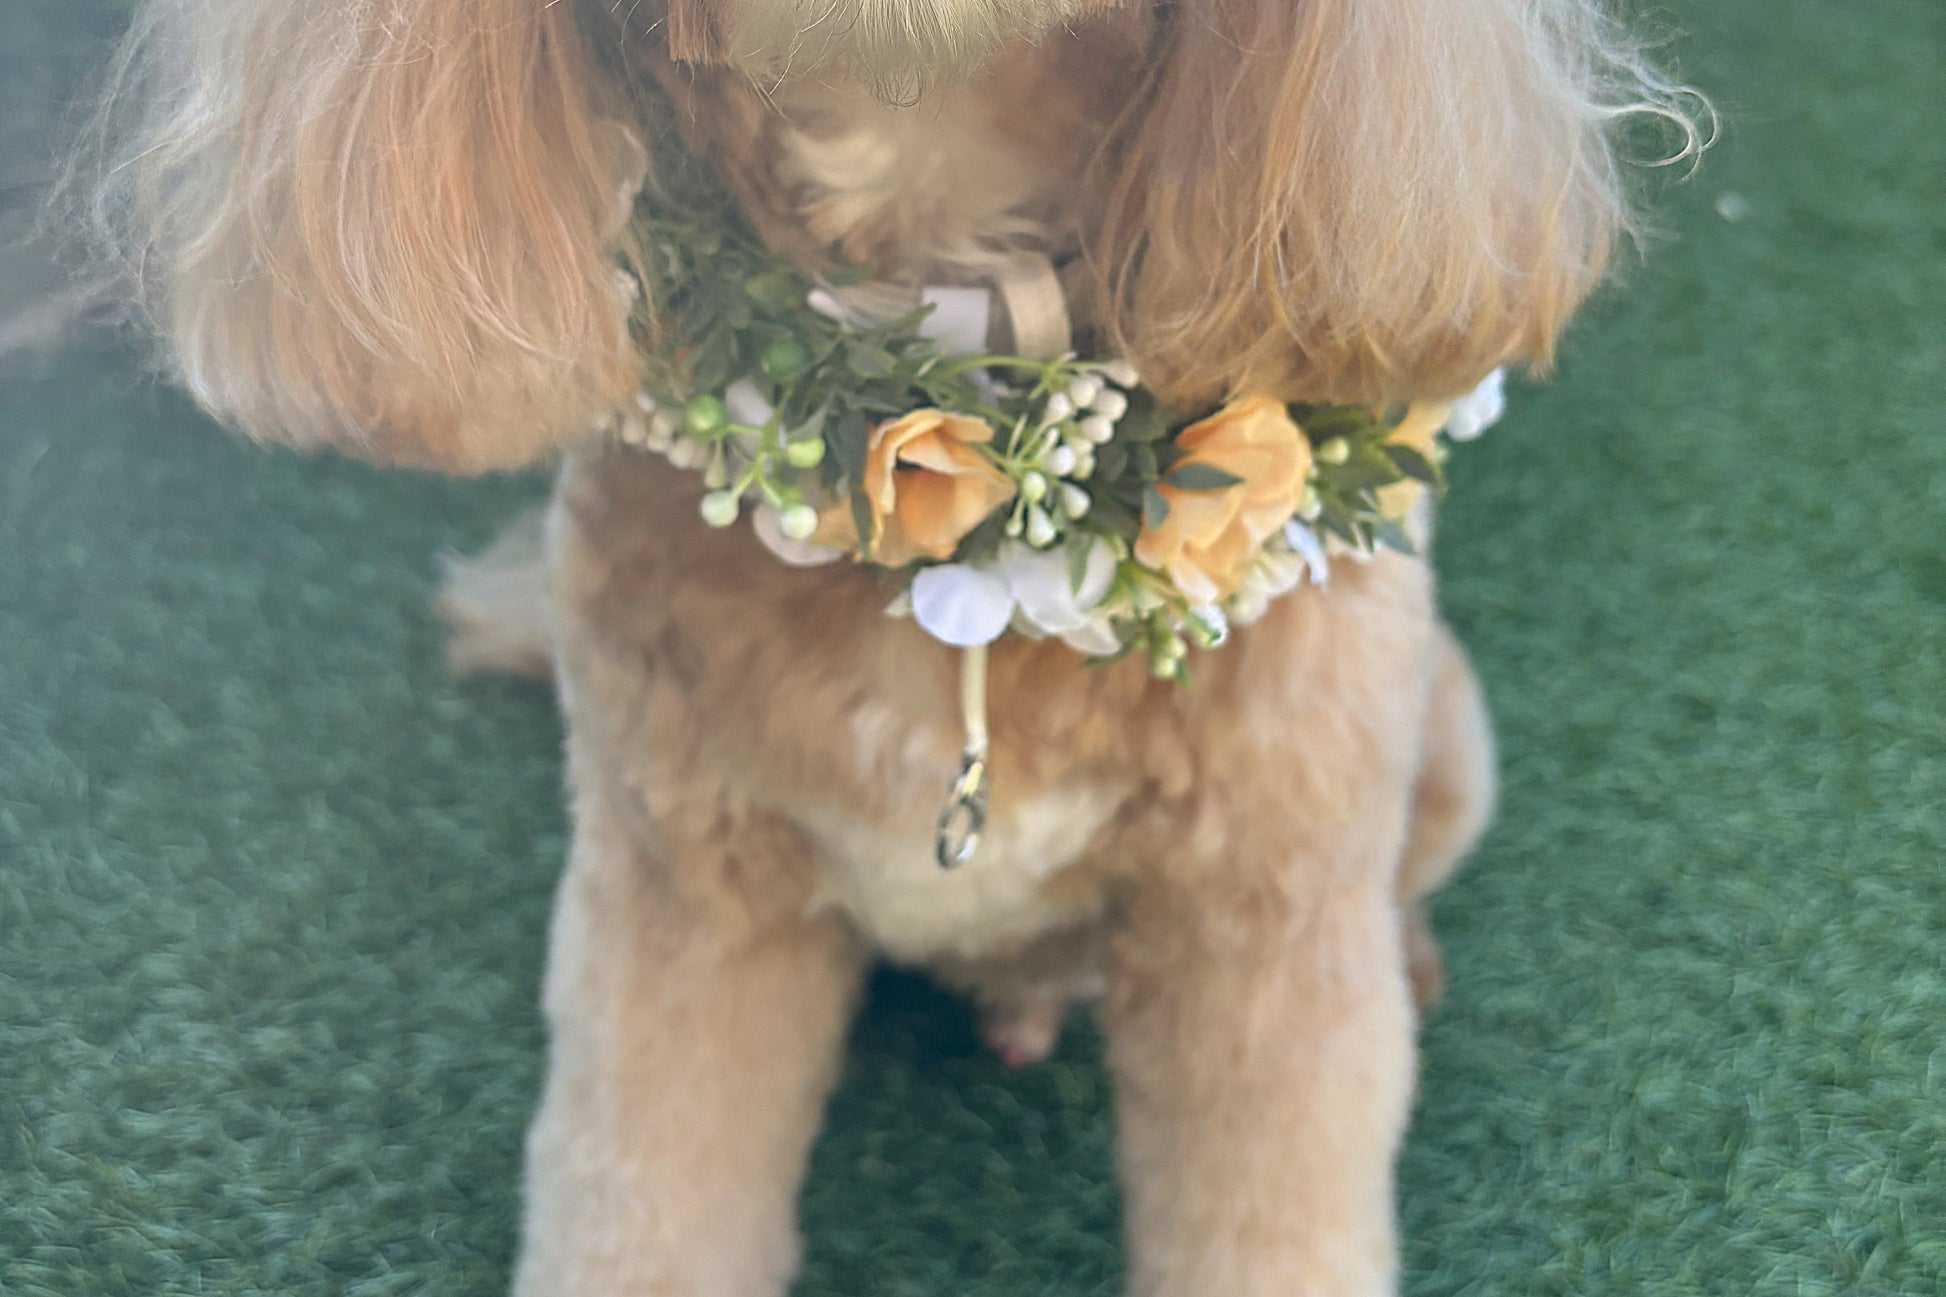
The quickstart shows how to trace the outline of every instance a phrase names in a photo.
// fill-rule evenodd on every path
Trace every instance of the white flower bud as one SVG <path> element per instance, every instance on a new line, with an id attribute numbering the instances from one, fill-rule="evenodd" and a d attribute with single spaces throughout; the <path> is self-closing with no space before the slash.
<path id="1" fill-rule="evenodd" d="M 1026 512 L 1026 522 L 1025 535 L 1029 544 L 1037 548 L 1043 548 L 1053 543 L 1056 538 L 1056 529 L 1046 510 L 1037 505 L 1030 505 Z"/>
<path id="2" fill-rule="evenodd" d="M 647 437 L 645 443 L 650 449 L 659 452 L 667 452 L 674 441 L 679 425 L 678 416 L 666 410 L 657 410 L 649 420 Z"/>
<path id="3" fill-rule="evenodd" d="M 1067 389 L 1067 395 L 1076 409 L 1089 409 L 1102 393 L 1102 381 L 1091 374 L 1082 374 L 1073 379 Z"/>
<path id="4" fill-rule="evenodd" d="M 1020 486 L 1021 496 L 1030 504 L 1035 504 L 1045 498 L 1049 488 L 1048 478 L 1039 471 L 1030 470 L 1023 476 Z"/>
<path id="5" fill-rule="evenodd" d="M 703 519 L 709 526 L 719 528 L 728 527 L 738 519 L 740 508 L 737 496 L 728 490 L 713 490 L 702 497 L 699 510 Z"/>
<path id="6" fill-rule="evenodd" d="M 1229 628 L 1227 619 L 1219 607 L 1211 605 L 1190 608 L 1184 623 L 1184 633 L 1200 648 L 1208 649 L 1219 646 L 1227 639 Z"/>
<path id="7" fill-rule="evenodd" d="M 1127 397 L 1120 391 L 1110 389 L 1102 392 L 1093 403 L 1094 412 L 1112 422 L 1118 421 L 1126 414 L 1128 407 Z"/>
<path id="8" fill-rule="evenodd" d="M 696 442 L 685 437 L 675 439 L 666 452 L 669 463 L 680 469 L 694 469 L 700 465 L 706 453 L 705 448 Z"/>
<path id="9" fill-rule="evenodd" d="M 1074 470 L 1076 455 L 1072 447 L 1065 444 L 1054 446 L 1043 458 L 1042 464 L 1046 471 L 1057 477 L 1065 477 Z"/>
<path id="10" fill-rule="evenodd" d="M 821 439 L 813 437 L 787 442 L 785 446 L 785 458 L 792 466 L 802 469 L 814 468 L 823 461 L 825 453 L 825 444 Z"/>
<path id="11" fill-rule="evenodd" d="M 1317 448 L 1315 456 L 1320 463 L 1336 466 L 1346 463 L 1350 453 L 1350 444 L 1342 437 L 1333 437 Z"/>
<path id="12" fill-rule="evenodd" d="M 1296 553 L 1267 550 L 1259 556 L 1254 570 L 1262 584 L 1261 588 L 1267 598 L 1274 598 L 1292 590 L 1302 581 L 1308 570 L 1306 560 Z"/>
<path id="13" fill-rule="evenodd" d="M 1133 365 L 1125 359 L 1117 359 L 1099 367 L 1099 372 L 1110 381 L 1125 389 L 1137 387 L 1140 382 L 1139 374 Z"/>
<path id="14" fill-rule="evenodd" d="M 1173 633 L 1158 640 L 1151 650 L 1151 673 L 1159 678 L 1172 678 L 1178 674 L 1187 651 L 1185 645 L 1180 637 Z"/>
<path id="15" fill-rule="evenodd" d="M 624 417 L 620 422 L 619 435 L 624 444 L 637 447 L 647 445 L 649 437 L 649 426 L 647 420 L 639 416 L 631 414 Z"/>
<path id="16" fill-rule="evenodd" d="M 1115 434 L 1115 426 L 1112 420 L 1104 415 L 1097 413 L 1084 418 L 1079 424 L 1083 433 L 1090 442 L 1097 445 L 1104 444 L 1112 440 Z"/>
<path id="17" fill-rule="evenodd" d="M 794 541 L 808 540 L 817 529 L 819 519 L 815 510 L 803 503 L 796 503 L 783 508 L 779 518 L 779 528 L 783 535 Z"/>
<path id="18" fill-rule="evenodd" d="M 1071 483 L 1064 483 L 1060 490 L 1060 502 L 1063 513 L 1070 519 L 1079 519 L 1086 515 L 1091 506 L 1091 499 L 1087 492 L 1080 487 Z"/>
<path id="19" fill-rule="evenodd" d="M 1086 480 L 1094 474 L 1096 463 L 1092 447 L 1085 447 L 1077 452 L 1074 466 L 1069 475 L 1072 479 L 1081 480 Z"/>
<path id="20" fill-rule="evenodd" d="M 1304 493 L 1301 497 L 1296 510 L 1297 516 L 1307 522 L 1315 520 L 1322 510 L 1322 501 L 1314 486 L 1307 484 Z"/>
<path id="21" fill-rule="evenodd" d="M 1013 538 L 1019 538 L 1023 531 L 1023 523 L 1019 514 L 1009 516 L 1004 528 L 1006 536 Z"/>
<path id="22" fill-rule="evenodd" d="M 711 460 L 705 468 L 703 478 L 705 485 L 713 490 L 719 490 L 728 485 L 729 479 L 728 468 L 720 456 Z"/>
<path id="23" fill-rule="evenodd" d="M 1227 606 L 1227 613 L 1232 625 L 1250 624 L 1262 618 L 1268 608 L 1268 599 L 1260 590 L 1244 589 L 1232 597 Z"/>
<path id="24" fill-rule="evenodd" d="M 1073 416 L 1075 408 L 1069 396 L 1065 393 L 1055 393 L 1047 399 L 1044 409 L 1045 421 L 1050 424 L 1062 422 Z"/>

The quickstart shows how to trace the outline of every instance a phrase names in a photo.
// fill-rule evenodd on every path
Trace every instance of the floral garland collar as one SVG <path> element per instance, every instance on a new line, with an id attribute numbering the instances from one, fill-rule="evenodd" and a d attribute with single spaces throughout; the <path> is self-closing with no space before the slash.
<path id="1" fill-rule="evenodd" d="M 963 679 L 968 750 L 936 844 L 942 866 L 970 858 L 985 817 L 984 647 L 1008 632 L 1059 639 L 1095 659 L 1142 653 L 1156 676 L 1185 681 L 1190 648 L 1212 648 L 1305 580 L 1325 585 L 1333 556 L 1369 557 L 1380 546 L 1412 551 L 1407 515 L 1421 490 L 1442 485 L 1440 433 L 1466 441 L 1497 419 L 1505 404 L 1498 370 L 1460 401 L 1390 411 L 1242 396 L 1212 411 L 1180 411 L 1158 403 L 1126 361 L 988 354 L 955 314 L 950 289 L 909 310 L 871 305 L 876 287 L 853 275 L 815 277 L 765 249 L 700 165 L 687 165 L 638 202 L 637 229 L 651 295 L 629 274 L 645 368 L 642 389 L 617 421 L 620 439 L 703 475 L 702 517 L 712 526 L 733 526 L 747 509 L 756 535 L 784 562 L 803 566 L 849 558 L 882 569 L 902 586 L 891 607 L 946 644 L 969 650 Z"/>

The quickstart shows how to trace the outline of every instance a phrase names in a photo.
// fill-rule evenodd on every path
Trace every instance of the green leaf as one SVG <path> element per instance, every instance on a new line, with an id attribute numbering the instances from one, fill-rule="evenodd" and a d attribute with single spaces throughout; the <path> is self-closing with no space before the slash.
<path id="1" fill-rule="evenodd" d="M 1327 504 L 1317 520 L 1320 529 L 1336 536 L 1347 543 L 1356 545 L 1360 542 L 1355 523 L 1349 512 L 1338 506 Z"/>
<path id="2" fill-rule="evenodd" d="M 1417 551 L 1409 536 L 1396 520 L 1388 518 L 1381 518 L 1374 524 L 1372 532 L 1377 542 L 1406 555 L 1415 555 Z"/>
<path id="3" fill-rule="evenodd" d="M 870 501 L 863 490 L 853 490 L 850 499 L 850 510 L 859 541 L 861 552 L 870 558 L 875 540 L 874 522 Z"/>
<path id="4" fill-rule="evenodd" d="M 1098 528 L 1112 535 L 1123 536 L 1134 534 L 1136 526 L 1136 514 L 1130 503 L 1117 496 L 1097 491 L 1088 515 L 1091 522 Z"/>
<path id="5" fill-rule="evenodd" d="M 745 283 L 744 288 L 749 297 L 761 306 L 774 313 L 791 312 L 804 305 L 805 289 L 790 275 L 781 271 L 771 271 L 755 275 Z"/>
<path id="6" fill-rule="evenodd" d="M 884 333 L 888 336 L 923 343 L 929 348 L 935 345 L 929 340 L 915 337 L 916 332 L 923 321 L 935 311 L 934 303 L 926 303 L 896 318 L 884 326 Z"/>
<path id="7" fill-rule="evenodd" d="M 1138 389 L 1127 393 L 1128 409 L 1116 425 L 1117 441 L 1142 442 L 1154 442 L 1163 439 L 1168 431 L 1168 421 L 1153 395 L 1145 389 Z"/>
<path id="8" fill-rule="evenodd" d="M 814 373 L 804 372 L 785 385 L 784 400 L 777 406 L 780 420 L 785 429 L 803 428 L 813 416 L 814 409 L 821 429 L 824 415 L 829 410 L 829 398 L 820 398 Z"/>
<path id="9" fill-rule="evenodd" d="M 694 384 L 698 390 L 709 392 L 719 391 L 735 377 L 732 371 L 736 360 L 734 335 L 726 331 L 713 331 L 696 349 L 691 359 L 691 371 Z"/>
<path id="10" fill-rule="evenodd" d="M 1094 477 L 1096 481 L 1115 482 L 1123 478 L 1129 467 L 1129 446 L 1118 438 L 1098 448 L 1096 452 L 1096 470 Z"/>
<path id="11" fill-rule="evenodd" d="M 1359 406 L 1326 406 L 1310 408 L 1300 415 L 1296 412 L 1305 407 L 1292 407 L 1293 415 L 1309 439 L 1316 445 L 1338 436 L 1355 436 L 1376 426 L 1377 419 L 1367 410 Z"/>
<path id="12" fill-rule="evenodd" d="M 842 481 L 855 483 L 861 478 L 864 467 L 869 434 L 869 429 L 865 416 L 855 411 L 847 411 L 833 423 L 827 436 L 827 444 Z"/>
<path id="13" fill-rule="evenodd" d="M 1093 547 L 1093 539 L 1089 534 L 1077 530 L 1070 533 L 1066 542 L 1067 567 L 1071 593 L 1078 595 L 1086 578 L 1088 560 Z"/>
<path id="14" fill-rule="evenodd" d="M 1169 502 L 1154 486 L 1145 488 L 1142 499 L 1142 524 L 1145 529 L 1154 530 L 1160 527 L 1166 519 L 1170 510 Z"/>
<path id="15" fill-rule="evenodd" d="M 955 556 L 958 561 L 979 565 L 989 562 L 996 556 L 1004 539 L 1008 510 L 996 509 L 964 536 L 955 550 Z"/>
<path id="16" fill-rule="evenodd" d="M 793 440 L 811 440 L 822 436 L 830 405 L 822 405 L 805 418 L 788 429 Z"/>
<path id="17" fill-rule="evenodd" d="M 676 313 L 668 344 L 675 349 L 693 348 L 710 335 L 716 325 L 700 311 L 683 311 Z"/>
<path id="18" fill-rule="evenodd" d="M 883 348 L 870 343 L 854 339 L 847 342 L 845 349 L 848 366 L 858 377 L 866 379 L 883 378 L 895 372 L 896 362 L 892 354 Z"/>
<path id="19" fill-rule="evenodd" d="M 1319 466 L 1319 476 L 1328 480 L 1340 490 L 1348 492 L 1371 490 L 1403 480 L 1404 473 L 1387 454 L 1385 448 L 1369 444 L 1354 449 L 1350 459 L 1344 464 L 1335 466 Z"/>
<path id="20" fill-rule="evenodd" d="M 1385 452 L 1397 467 L 1406 477 L 1430 486 L 1438 486 L 1441 480 L 1440 470 L 1434 463 L 1419 451 L 1409 446 L 1388 443 L 1384 448 Z"/>
<path id="21" fill-rule="evenodd" d="M 1239 484 L 1243 479 L 1239 476 L 1211 464 L 1200 462 L 1178 463 L 1161 477 L 1161 481 L 1178 489 L 1195 492 L 1218 490 Z"/>

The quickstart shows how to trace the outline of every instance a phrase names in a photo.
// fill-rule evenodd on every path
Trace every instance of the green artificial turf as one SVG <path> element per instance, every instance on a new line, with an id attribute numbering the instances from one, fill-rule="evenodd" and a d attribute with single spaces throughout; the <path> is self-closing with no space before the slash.
<path id="1" fill-rule="evenodd" d="M 1508 421 L 1456 460 L 1440 555 L 1446 602 L 1493 696 L 1505 753 L 1504 813 L 1475 862 L 1438 904 L 1453 984 L 1427 1026 L 1419 1113 L 1401 1173 L 1409 1294 L 1926 1294 L 1946 1292 L 1946 812 L 1946 145 L 1946 13 L 1935 0 L 1682 0 L 1672 55 L 1724 108 L 1729 132 L 1697 176 L 1659 199 L 1664 236 L 1576 328 L 1555 383 L 1518 389 Z M 436 552 L 479 544 L 537 481 L 456 482 L 256 449 L 224 437 L 99 340 L 0 377 L 0 1291 L 10 1297 L 265 1293 L 344 1296 L 499 1293 L 515 1243 L 520 1137 L 535 1096 L 543 1037 L 535 1003 L 549 895 L 564 850 L 556 715 L 535 688 L 444 679 L 429 602 Z M 1119 1268 L 1107 1093 L 1094 1034 L 1078 1030 L 1051 1064 L 1010 1075 L 976 1048 L 963 1011 L 911 979 L 884 977 L 858 1031 L 806 1193 L 805 1297 L 1027 1297 L 1115 1292 Z M 55 0 L 15 0 L 0 68 L 13 142 L 102 24 Z"/>

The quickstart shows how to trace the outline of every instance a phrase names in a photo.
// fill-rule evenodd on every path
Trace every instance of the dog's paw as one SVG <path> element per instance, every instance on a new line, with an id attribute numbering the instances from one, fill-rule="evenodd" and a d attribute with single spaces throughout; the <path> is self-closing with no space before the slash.
<path id="1" fill-rule="evenodd" d="M 987 1010 L 983 1016 L 981 1034 L 984 1041 L 1008 1068 L 1018 1068 L 1046 1061 L 1059 1042 L 1065 1016 L 1065 1005 L 1058 1002 L 1033 1001 L 1028 1003 Z"/>

